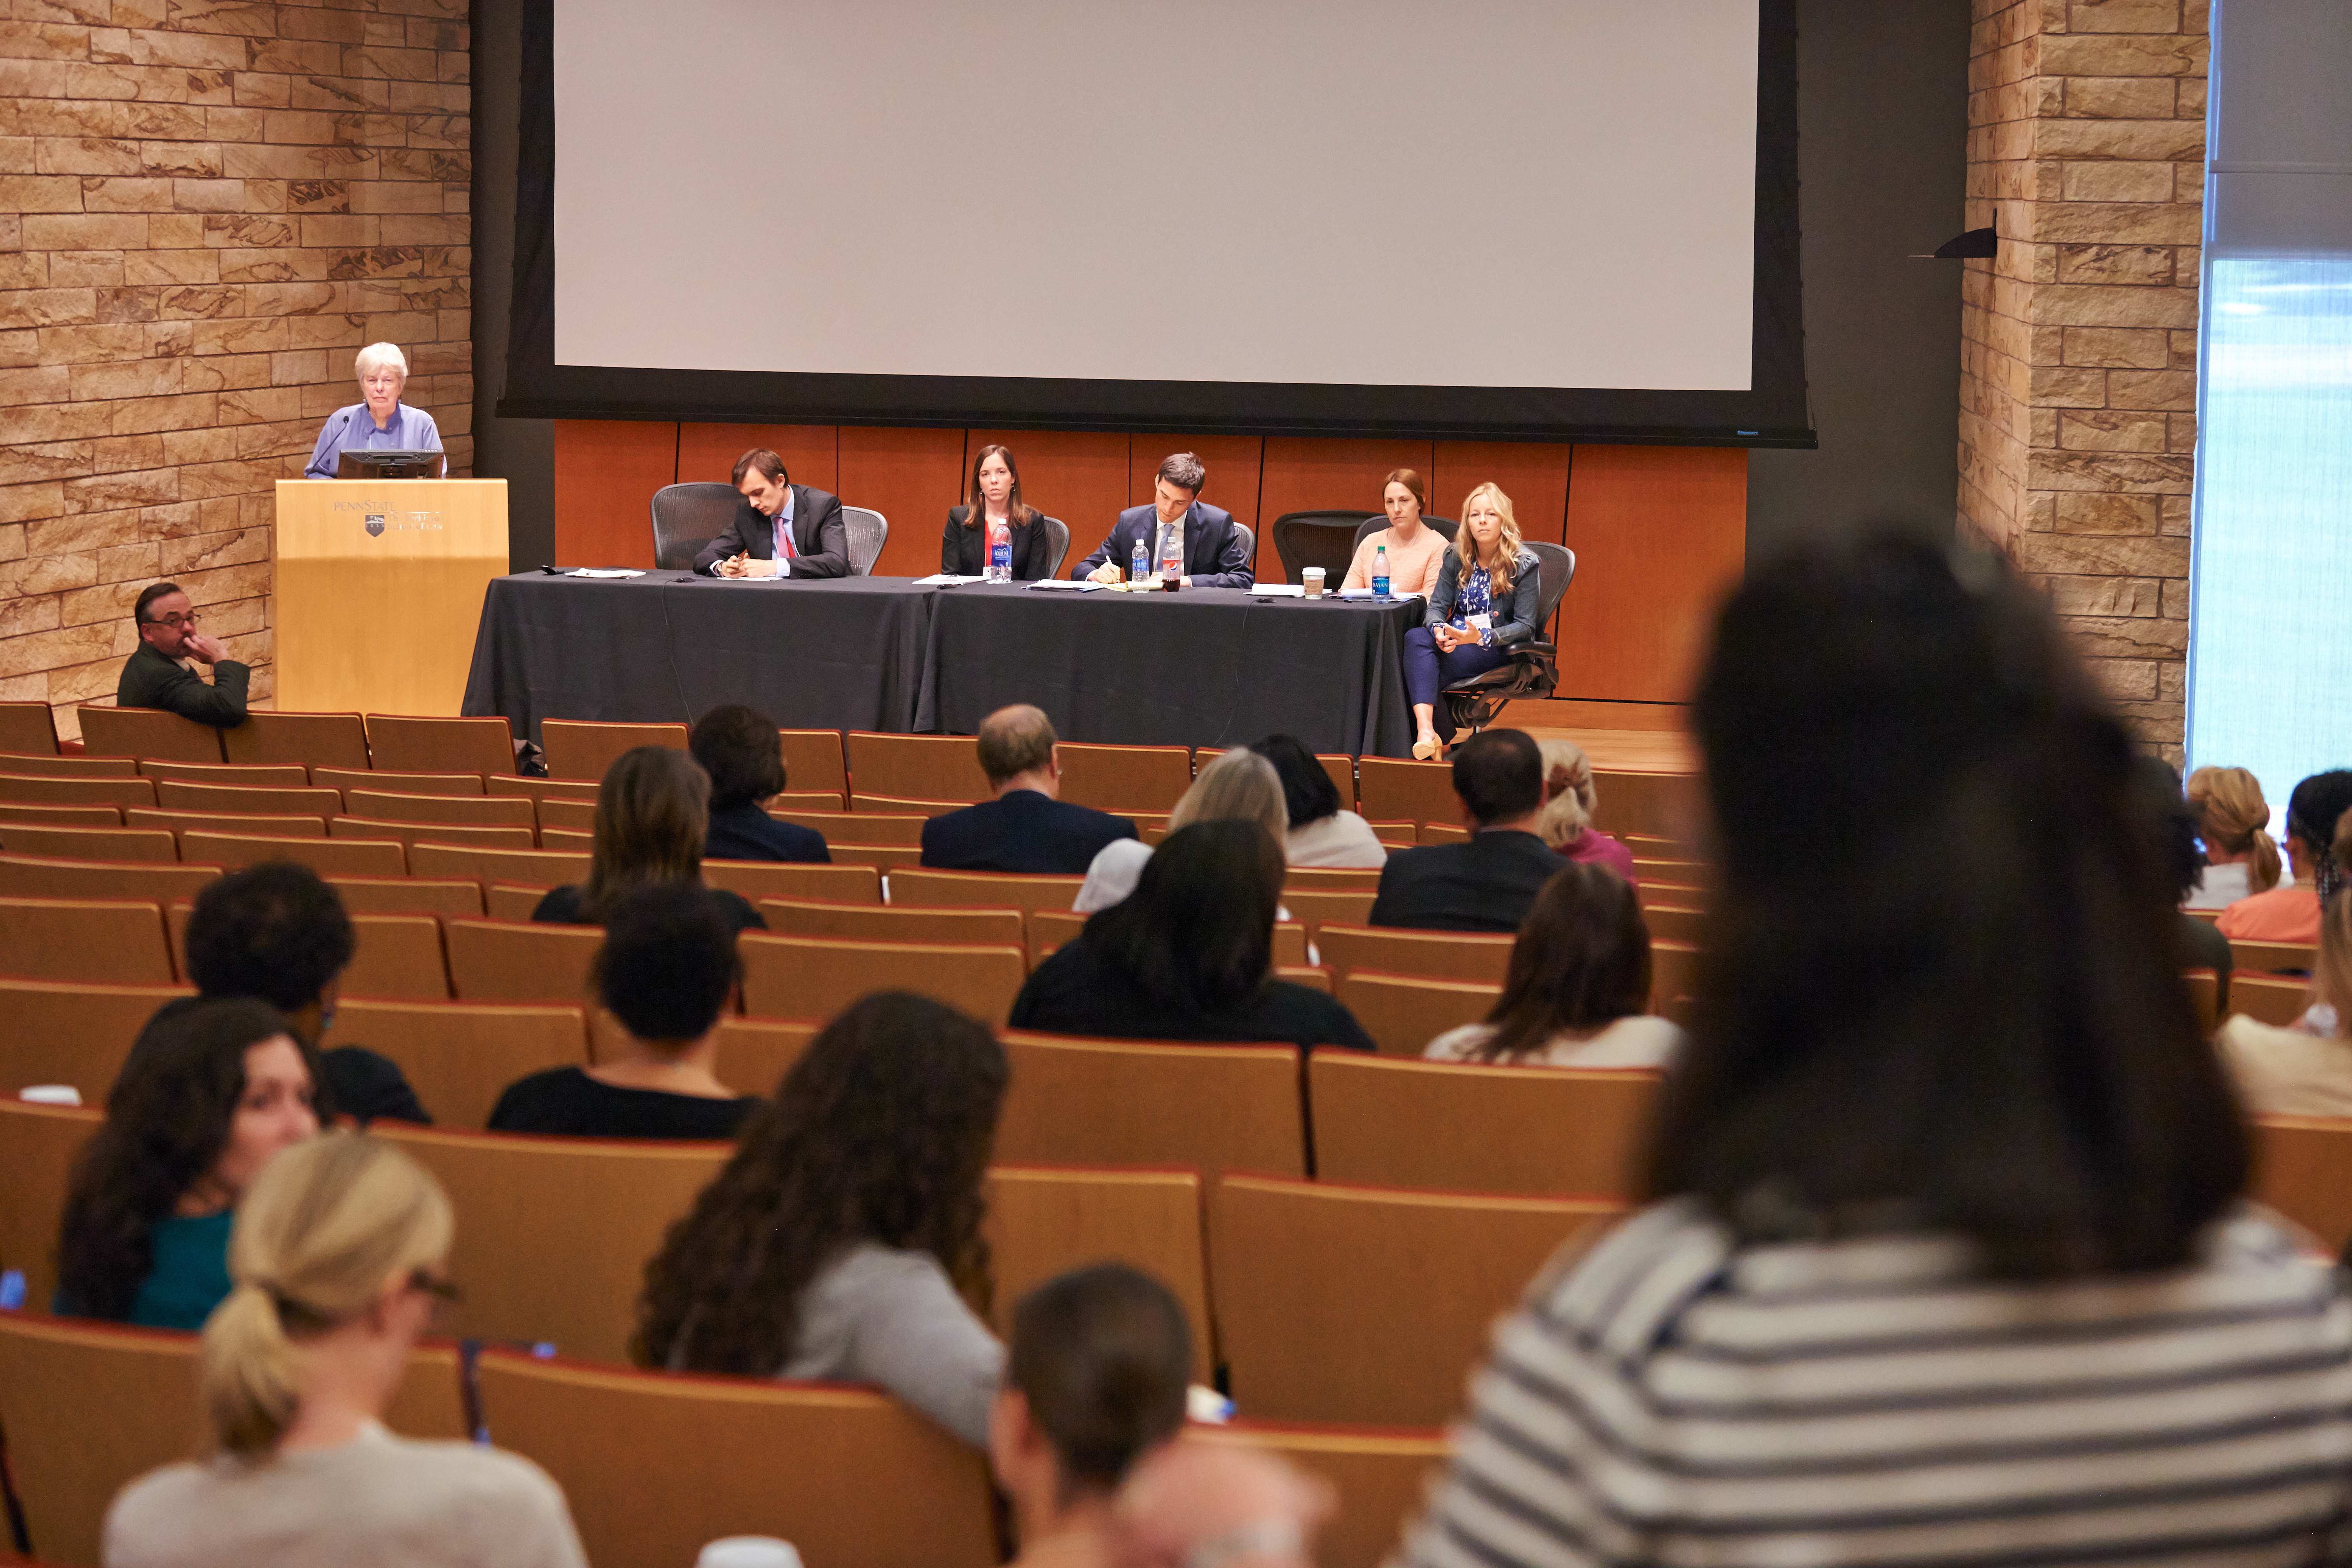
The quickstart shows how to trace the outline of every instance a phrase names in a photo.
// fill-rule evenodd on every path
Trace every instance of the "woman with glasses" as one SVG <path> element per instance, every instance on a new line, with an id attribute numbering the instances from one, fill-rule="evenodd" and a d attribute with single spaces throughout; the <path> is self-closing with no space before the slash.
<path id="1" fill-rule="evenodd" d="M 404 352 L 391 342 L 376 342 L 360 350 L 354 363 L 362 402 L 337 409 L 325 422 L 303 476 L 308 479 L 336 479 L 343 451 L 373 449 L 403 452 L 442 451 L 443 442 L 432 414 L 401 401 L 409 369 Z M 440 467 L 446 472 L 446 456 Z"/>
<path id="2" fill-rule="evenodd" d="M 528 1459 L 469 1443 L 411 1441 L 386 1431 L 382 1420 L 402 1384 L 411 1352 L 442 1302 L 457 1295 L 443 1273 L 454 1232 L 451 1206 L 436 1179 L 392 1144 L 339 1131 L 287 1152 L 253 1185 L 230 1248 L 235 1288 L 204 1326 L 201 1392 L 216 1452 L 207 1460 L 170 1465 L 134 1482 L 117 1497 L 104 1522 L 103 1560 L 110 1567 L 262 1568 L 325 1563 L 583 1568 L 585 1560 L 560 1488 Z"/>

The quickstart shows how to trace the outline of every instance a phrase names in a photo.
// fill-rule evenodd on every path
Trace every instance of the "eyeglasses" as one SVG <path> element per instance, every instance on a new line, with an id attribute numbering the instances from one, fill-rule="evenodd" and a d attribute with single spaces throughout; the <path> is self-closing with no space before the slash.
<path id="1" fill-rule="evenodd" d="M 197 613 L 192 612 L 184 616 L 176 614 L 151 619 L 147 624 L 159 625 L 174 629 L 182 629 L 195 626 L 199 618 Z"/>

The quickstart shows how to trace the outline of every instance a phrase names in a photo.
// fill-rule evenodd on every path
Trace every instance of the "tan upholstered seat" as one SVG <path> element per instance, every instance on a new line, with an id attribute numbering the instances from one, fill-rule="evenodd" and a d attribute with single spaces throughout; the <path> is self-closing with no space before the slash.
<path id="1" fill-rule="evenodd" d="M 85 751 L 89 754 L 167 759 L 186 762 L 219 763 L 225 761 L 220 729 L 163 710 L 83 704 L 79 712 Z"/>
<path id="2" fill-rule="evenodd" d="M 79 1090 L 83 1105 L 102 1106 L 136 1037 L 158 1008 L 167 1002 L 194 993 L 186 986 L 52 982 L 0 978 L 0 1097 L 39 1084 L 68 1084 Z"/>
<path id="3" fill-rule="evenodd" d="M 223 750 L 228 761 L 236 763 L 295 763 L 313 767 L 368 768 L 368 756 L 363 720 L 358 713 L 318 713 L 278 710 L 251 710 L 245 723 L 223 732 Z"/>
<path id="4" fill-rule="evenodd" d="M 1324 924 L 1315 933 L 1323 962 L 1342 976 L 1360 970 L 1501 984 L 1507 972 L 1515 939 L 1511 936 Z"/>
<path id="5" fill-rule="evenodd" d="M 159 905 L 141 900 L 91 900 L 0 898 L 0 973 L 29 979 L 170 985 L 178 979 Z"/>
<path id="6" fill-rule="evenodd" d="M 882 903 L 881 874 L 875 867 L 719 859 L 706 859 L 701 868 L 706 884 L 727 889 L 753 902 L 771 898 L 807 901 L 878 905 Z"/>
<path id="7" fill-rule="evenodd" d="M 763 899 L 758 907 L 773 934 L 866 942 L 936 942 L 994 945 L 1022 945 L 1026 940 L 1022 912 L 1016 909 L 992 910 L 880 906 Z"/>
<path id="8" fill-rule="evenodd" d="M 851 788 L 855 794 L 969 804 L 990 797 L 990 786 L 978 763 L 975 741 L 963 737 L 877 733 L 852 731 L 843 738 Z"/>
<path id="9" fill-rule="evenodd" d="M 103 1111 L 95 1106 L 66 1107 L 27 1103 L 14 1099 L 12 1094 L 0 1094 L 0 1268 L 23 1273 L 26 1282 L 25 1301 L 33 1312 L 47 1311 L 57 1288 L 60 1225 L 73 1165 L 85 1143 L 103 1121 Z"/>
<path id="10" fill-rule="evenodd" d="M 550 777 L 565 780 L 601 780 L 608 767 L 625 752 L 639 746 L 659 746 L 683 752 L 687 749 L 688 726 L 682 723 L 623 723 L 547 719 L 541 722 L 541 739 Z"/>
<path id="11" fill-rule="evenodd" d="M 369 713 L 365 721 L 372 766 L 377 770 L 424 773 L 461 773 L 511 775 L 516 772 L 511 728 L 504 717 L 420 717 Z"/>
<path id="12" fill-rule="evenodd" d="M 1062 773 L 1060 798 L 1085 806 L 1117 813 L 1134 811 L 1162 814 L 1171 811 L 1192 780 L 1192 762 L 1189 748 L 1178 746 L 1117 745 L 1063 742 L 1055 749 Z"/>
<path id="13" fill-rule="evenodd" d="M 587 1030 L 581 1005 L 482 1004 L 355 998 L 340 1003 L 325 1045 L 362 1045 L 396 1062 L 437 1127 L 480 1131 L 503 1089 L 528 1074 L 560 1067 L 584 1065 L 588 1060 Z"/>
<path id="14" fill-rule="evenodd" d="M 580 1004 L 588 992 L 590 969 L 604 937 L 600 927 L 488 920 L 451 920 L 443 923 L 453 994 L 461 1001 L 503 1001 Z"/>
<path id="15" fill-rule="evenodd" d="M 1026 955 L 1022 946 L 831 941 L 746 933 L 738 940 L 744 967 L 744 1006 L 750 1016 L 830 1019 L 866 994 L 882 991 L 908 991 L 941 1001 L 987 1024 L 1002 1025 L 1026 976 Z"/>
<path id="16" fill-rule="evenodd" d="M 1317 1535 L 1315 1561 L 1324 1568 L 1380 1568 L 1398 1548 L 1404 1528 L 1423 1513 L 1427 1489 L 1437 1479 L 1452 1452 L 1442 1430 L 1356 1426 L 1318 1423 L 1280 1423 L 1242 1419 L 1223 1426 L 1195 1427 L 1194 1434 L 1201 1441 L 1263 1448 L 1277 1454 L 1333 1487 L 1337 1506 Z"/>
<path id="17" fill-rule="evenodd" d="M 1234 1170 L 1303 1176 L 1306 1158 L 1297 1048 L 1286 1045 L 1210 1045 L 1083 1039 L 1008 1031 L 1002 1037 L 1013 1072 L 998 1129 L 995 1156 L 1007 1163 L 1172 1166 L 1198 1170 L 1206 1177 Z"/>

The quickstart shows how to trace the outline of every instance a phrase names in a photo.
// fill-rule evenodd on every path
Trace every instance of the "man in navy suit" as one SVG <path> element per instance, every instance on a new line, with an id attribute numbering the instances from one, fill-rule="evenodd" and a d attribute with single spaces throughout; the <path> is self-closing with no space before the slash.
<path id="1" fill-rule="evenodd" d="M 1196 497 L 1205 479 L 1205 468 L 1193 453 L 1184 452 L 1167 457 L 1157 471 L 1154 503 L 1125 510 L 1107 540 L 1072 570 L 1071 576 L 1112 584 L 1123 580 L 1137 541 L 1143 542 L 1153 572 L 1157 572 L 1170 537 L 1180 532 L 1184 586 L 1248 588 L 1255 585 L 1249 542 L 1226 510 L 1201 503 Z"/>
<path id="2" fill-rule="evenodd" d="M 1034 706 L 1019 705 L 997 710 L 982 721 L 976 739 L 979 760 L 996 797 L 991 801 L 929 819 L 921 835 L 921 865 L 927 868 L 1033 874 L 1083 874 L 1105 844 L 1138 837 L 1131 820 L 1057 800 L 1060 774 L 1055 755 L 1056 736 L 1046 715 Z"/>
<path id="3" fill-rule="evenodd" d="M 734 466 L 732 482 L 744 500 L 724 531 L 698 553 L 692 569 L 698 574 L 727 578 L 782 576 L 810 579 L 852 575 L 842 503 L 831 492 L 790 482 L 782 458 L 771 449 L 755 448 L 745 453 Z"/>

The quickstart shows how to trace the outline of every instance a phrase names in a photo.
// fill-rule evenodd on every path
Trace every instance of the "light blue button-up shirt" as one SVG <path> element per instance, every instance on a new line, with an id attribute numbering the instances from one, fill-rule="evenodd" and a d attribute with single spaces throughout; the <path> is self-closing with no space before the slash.
<path id="1" fill-rule="evenodd" d="M 793 516 L 793 491 L 788 483 L 783 489 L 783 504 L 772 521 L 775 531 L 772 542 L 772 558 L 776 562 L 777 576 L 790 576 L 792 559 L 787 552 L 789 547 L 786 541 Z"/>
<path id="2" fill-rule="evenodd" d="M 407 451 L 443 450 L 443 443 L 433 417 L 427 411 L 397 402 L 386 425 L 379 428 L 364 402 L 337 410 L 324 424 L 303 476 L 312 479 L 337 478 L 338 458 L 342 451 L 355 449 Z"/>

